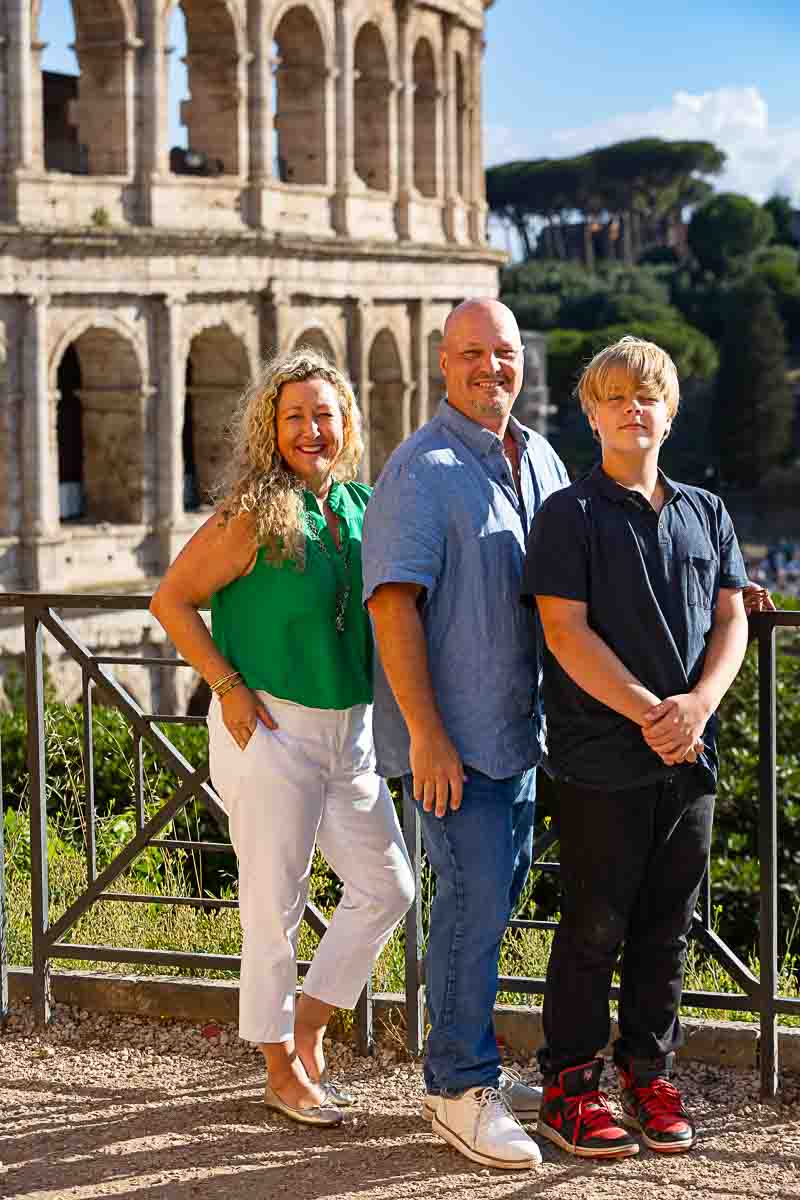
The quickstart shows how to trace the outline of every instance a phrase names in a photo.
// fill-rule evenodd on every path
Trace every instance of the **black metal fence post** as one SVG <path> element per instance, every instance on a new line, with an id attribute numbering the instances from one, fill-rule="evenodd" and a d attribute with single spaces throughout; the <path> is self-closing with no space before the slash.
<path id="1" fill-rule="evenodd" d="M 422 856 L 421 827 L 415 804 L 402 788 L 402 822 L 404 835 L 412 866 L 415 892 L 414 901 L 405 918 L 405 961 L 406 1043 L 409 1053 L 415 1056 L 422 1055 L 424 1040 L 424 980 L 422 898 L 422 877 L 421 866 Z"/>
<path id="2" fill-rule="evenodd" d="M 372 997 L 372 980 L 370 976 L 358 1000 L 355 1013 L 356 1043 L 356 1052 L 364 1057 L 372 1054 L 374 1047 L 373 1012 Z"/>
<path id="3" fill-rule="evenodd" d="M 49 925 L 48 849 L 47 844 L 46 777 L 44 726 L 44 684 L 43 631 L 38 610 L 25 609 L 25 657 L 28 765 L 30 784 L 32 949 L 33 976 L 32 985 L 33 1012 L 37 1024 L 44 1025 L 50 1020 L 50 966 L 47 936 Z"/>
<path id="4" fill-rule="evenodd" d="M 777 820 L 776 753 L 776 627 L 770 622 L 761 624 L 758 639 L 759 665 L 759 794 L 760 922 L 760 1041 L 759 1045 L 761 1093 L 764 1098 L 773 1098 L 778 1091 L 778 1044 L 775 1000 L 778 988 Z"/>

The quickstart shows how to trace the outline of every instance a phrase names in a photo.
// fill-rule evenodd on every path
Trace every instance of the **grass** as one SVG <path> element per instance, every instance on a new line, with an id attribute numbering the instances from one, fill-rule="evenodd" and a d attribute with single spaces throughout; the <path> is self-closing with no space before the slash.
<path id="1" fill-rule="evenodd" d="M 154 903 L 97 902 L 79 919 L 68 938 L 87 944 L 237 955 L 242 947 L 237 909 L 198 909 L 154 902 L 163 895 L 198 896 L 192 860 L 176 852 L 153 851 L 159 858 L 129 872 L 114 885 L 114 890 L 152 896 Z M 10 963 L 29 966 L 31 959 L 30 859 L 27 838 L 27 814 L 23 811 L 6 821 L 6 880 Z M 86 887 L 87 874 L 85 858 L 74 843 L 75 825 L 63 820 L 49 824 L 50 921 L 55 921 Z M 502 975 L 544 977 L 551 937 L 550 931 L 509 929 L 502 944 L 500 966 Z M 721 966 L 692 941 L 688 955 L 685 982 L 686 989 L 732 993 L 740 991 Z M 376 991 L 401 992 L 404 986 L 403 934 L 396 932 L 375 966 L 373 981 Z M 118 814 L 98 820 L 98 840 L 109 858 L 117 841 L 131 833 L 129 814 Z M 783 996 L 798 997 L 798 956 L 787 951 L 783 958 L 779 991 Z M 317 856 L 312 874 L 311 897 L 330 915 L 329 884 L 322 860 Z M 215 978 L 235 977 L 234 972 L 182 970 L 174 967 L 137 965 L 137 974 L 200 976 Z M 130 973 L 130 965 L 53 959 L 54 968 Z M 735 1021 L 756 1021 L 755 1013 L 686 1008 L 686 1015 Z M 298 949 L 301 960 L 311 958 L 319 939 L 303 924 Z M 532 998 L 523 993 L 503 992 L 498 995 L 499 1003 L 528 1004 Z M 430 905 L 430 884 L 422 898 L 426 916 Z M 220 898 L 235 898 L 234 880 Z M 782 1023 L 800 1027 L 800 1018 L 787 1016 Z M 749 965 L 757 976 L 758 960 L 751 954 Z"/>

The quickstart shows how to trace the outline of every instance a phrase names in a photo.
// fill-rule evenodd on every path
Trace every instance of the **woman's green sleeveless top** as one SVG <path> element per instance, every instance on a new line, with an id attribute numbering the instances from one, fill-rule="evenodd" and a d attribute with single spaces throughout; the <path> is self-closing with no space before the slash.
<path id="1" fill-rule="evenodd" d="M 212 595 L 212 637 L 220 651 L 243 678 L 247 686 L 305 706 L 326 709 L 342 709 L 372 701 L 372 639 L 369 619 L 362 603 L 362 525 L 370 488 L 362 483 L 333 483 L 328 498 L 329 506 L 339 518 L 342 550 L 338 552 L 313 493 L 304 493 L 307 521 L 312 534 L 306 538 L 306 562 L 302 572 L 291 561 L 271 562 L 260 547 L 253 570 Z M 341 632 L 337 628 L 337 604 L 340 608 L 346 595 L 346 604 L 340 616 Z"/>

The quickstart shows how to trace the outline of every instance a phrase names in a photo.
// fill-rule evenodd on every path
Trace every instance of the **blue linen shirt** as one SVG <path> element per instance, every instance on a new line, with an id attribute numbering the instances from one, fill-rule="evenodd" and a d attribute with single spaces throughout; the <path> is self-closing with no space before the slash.
<path id="1" fill-rule="evenodd" d="M 499 437 L 444 401 L 432 419 L 394 451 L 381 474 L 366 510 L 362 549 L 365 603 L 383 583 L 410 582 L 424 588 L 421 613 L 435 698 L 446 729 L 464 763 L 495 779 L 506 778 L 536 765 L 542 754 L 543 718 L 540 690 L 542 638 L 537 616 L 520 602 L 526 543 L 535 514 L 547 496 L 570 483 L 565 468 L 546 440 L 511 417 L 508 427 L 520 450 L 520 498 Z M 379 772 L 388 778 L 409 772 L 409 734 L 376 653 L 374 735 Z"/>
<path id="2" fill-rule="evenodd" d="M 743 589 L 748 579 L 732 523 L 721 499 L 704 489 L 674 482 L 660 472 L 667 499 L 658 514 L 642 495 L 619 485 L 598 466 L 544 505 L 533 524 L 522 591 L 524 597 L 553 596 L 586 603 L 588 623 L 635 677 L 661 698 L 690 691 L 701 677 L 720 589 Z M 703 734 L 705 748 L 696 765 L 667 766 L 646 743 L 638 725 L 581 690 L 548 650 L 544 660 L 544 698 L 548 721 L 548 765 L 562 781 L 611 790 L 638 787 L 679 771 L 704 777 L 706 789 L 715 789 L 718 764 L 716 748 L 717 716 L 712 715 Z"/>

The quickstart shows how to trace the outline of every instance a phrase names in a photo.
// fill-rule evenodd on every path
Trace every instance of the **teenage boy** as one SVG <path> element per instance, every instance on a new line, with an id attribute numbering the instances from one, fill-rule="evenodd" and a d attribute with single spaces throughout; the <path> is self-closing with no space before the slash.
<path id="1" fill-rule="evenodd" d="M 658 467 L 659 452 L 679 406 L 679 385 L 674 363 L 655 344 L 627 337 L 599 353 L 585 369 L 578 388 L 581 406 L 602 448 L 602 461 L 585 478 L 548 498 L 536 517 L 529 541 L 523 597 L 535 596 L 546 640 L 544 688 L 549 761 L 557 786 L 563 904 L 549 962 L 544 1007 L 545 1045 L 538 1055 L 546 1086 L 537 1131 L 569 1154 L 621 1158 L 640 1149 L 628 1128 L 640 1130 L 647 1147 L 662 1152 L 688 1151 L 695 1139 L 694 1126 L 668 1073 L 682 1038 L 678 1013 L 687 938 L 710 846 L 717 767 L 715 710 L 739 670 L 747 645 L 747 620 L 741 592 L 748 580 L 734 531 L 722 501 L 705 490 L 672 482 Z M 600 1089 L 603 1049 L 610 1033 L 608 999 L 611 979 L 622 944 L 618 1039 L 613 1048 L 624 1114 L 619 1124 Z"/>

